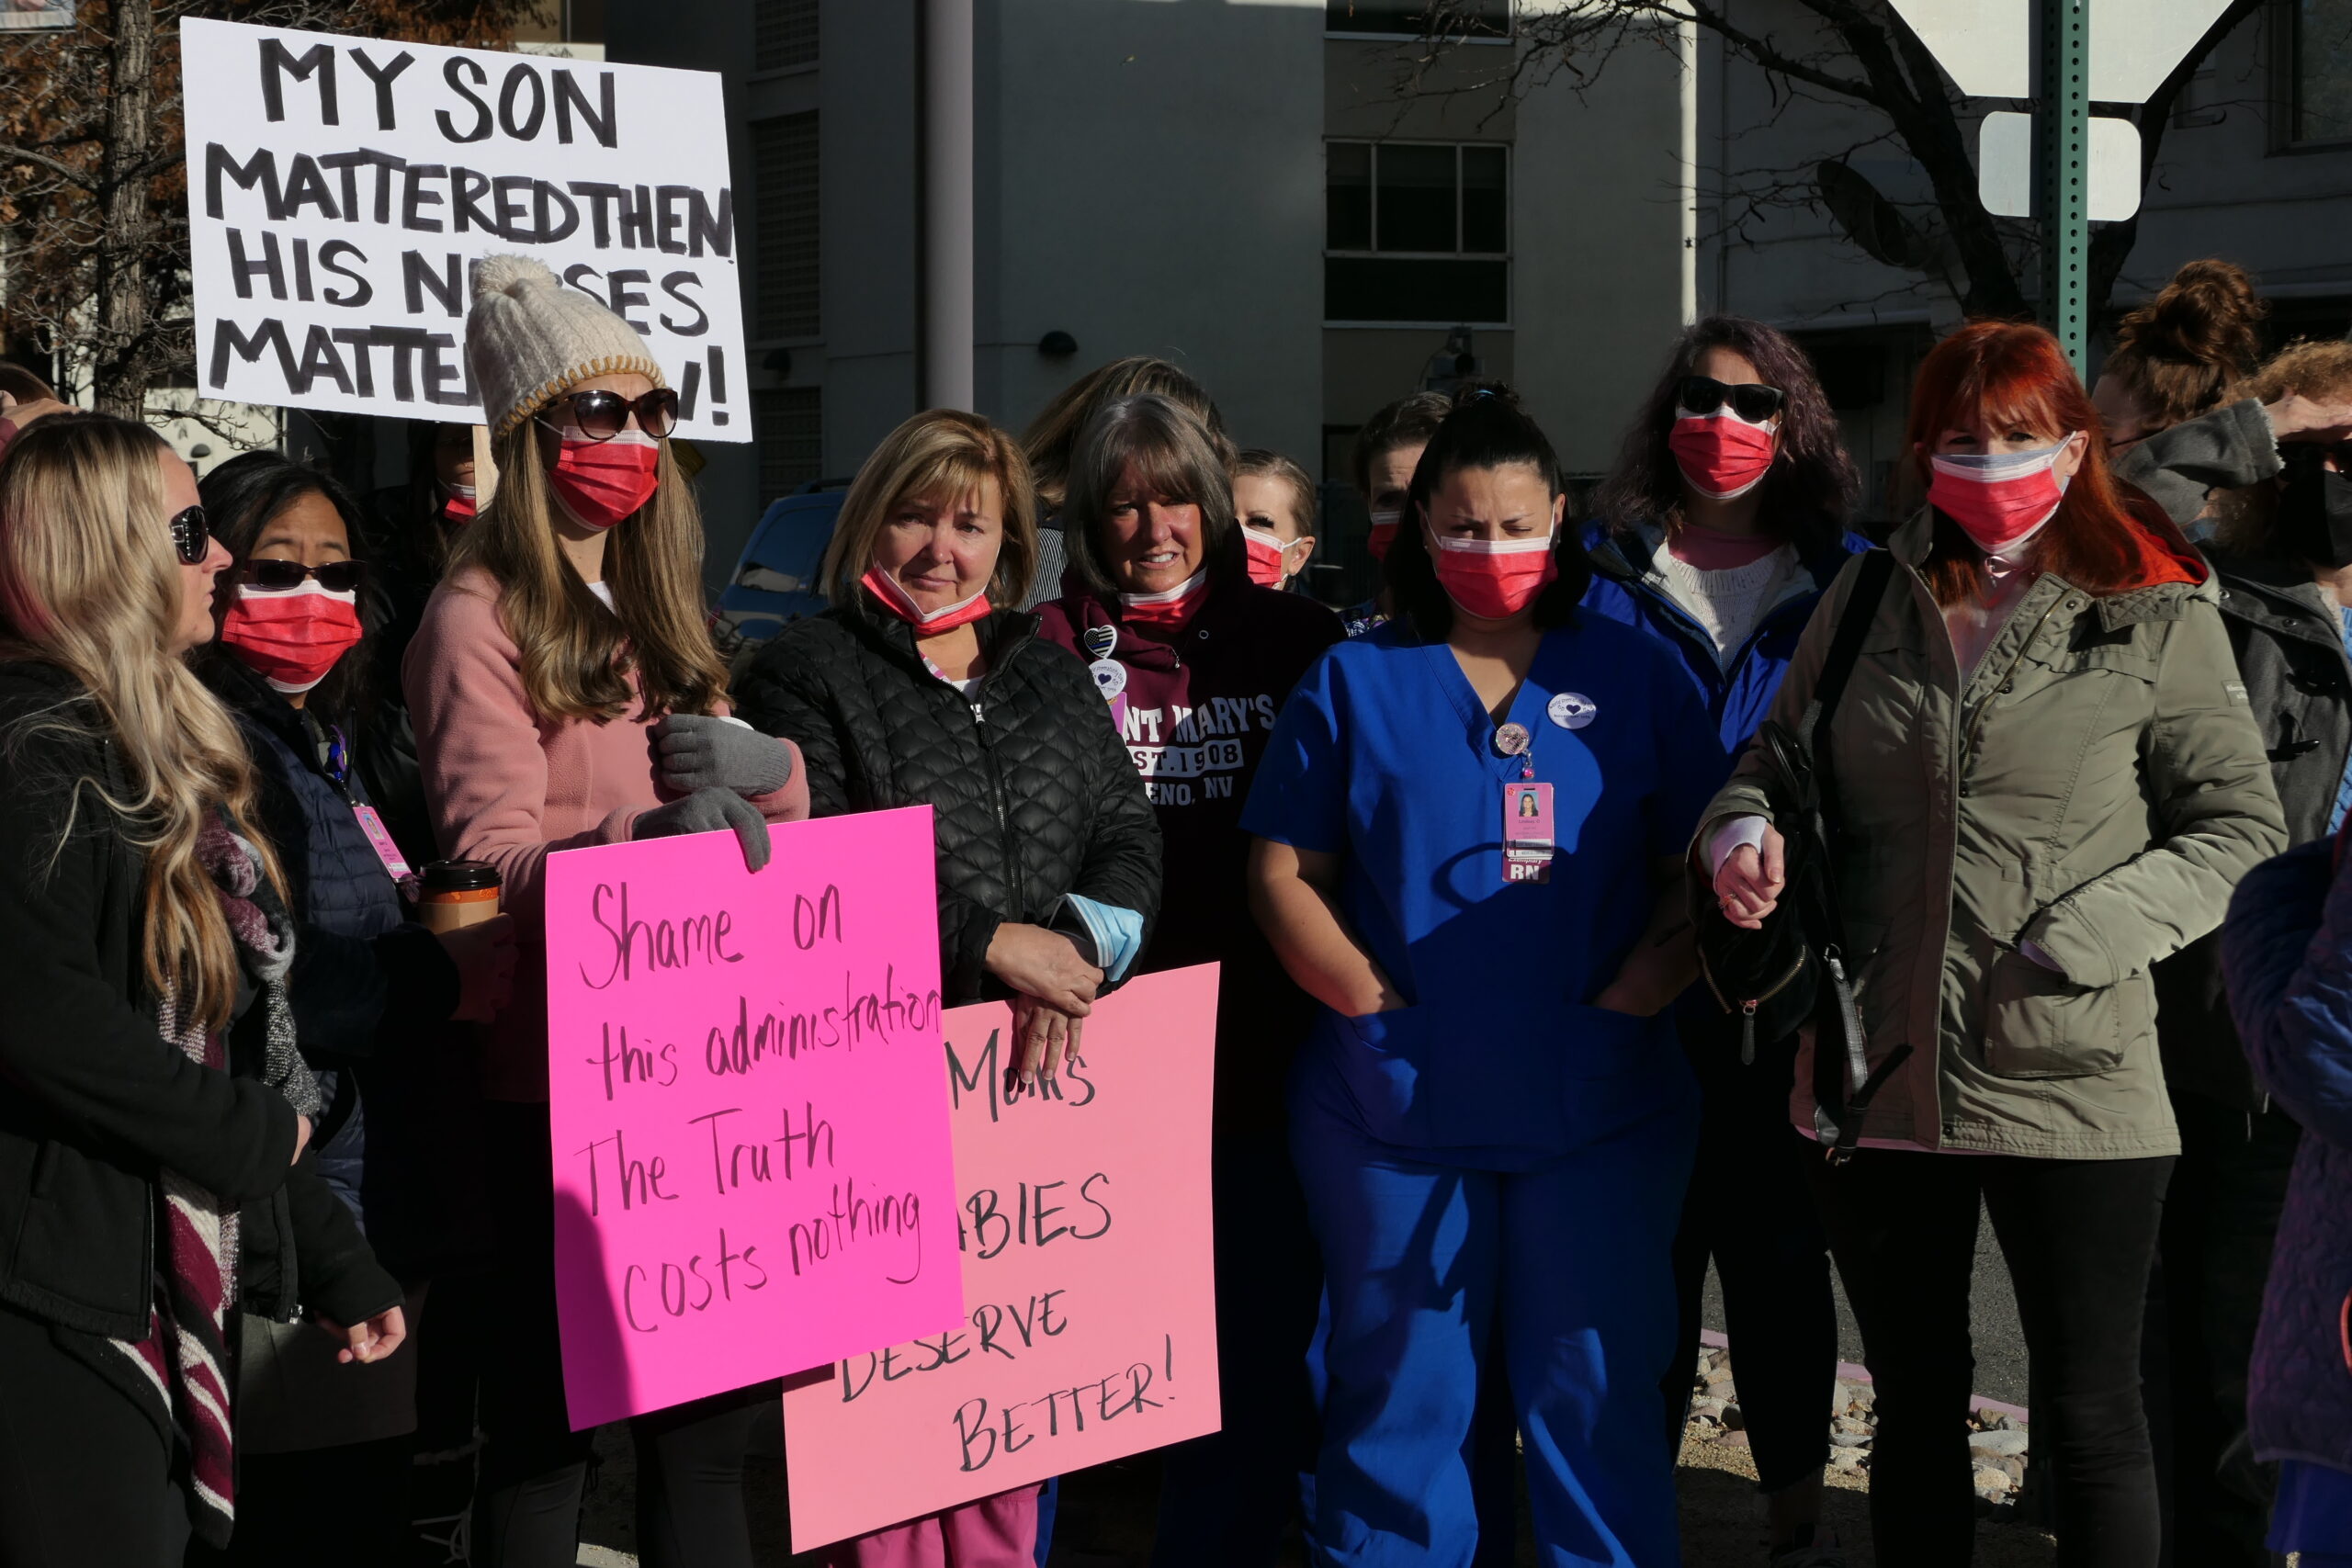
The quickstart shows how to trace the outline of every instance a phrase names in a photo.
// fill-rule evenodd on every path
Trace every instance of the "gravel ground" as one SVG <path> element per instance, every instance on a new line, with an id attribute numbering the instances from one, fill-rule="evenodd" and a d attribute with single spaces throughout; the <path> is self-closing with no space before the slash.
<path id="1" fill-rule="evenodd" d="M 1753 1467 L 1737 1427 L 1717 1417 L 1695 1419 L 1687 1435 L 1678 1476 L 1686 1568 L 1761 1568 L 1763 1527 Z M 1066 1478 L 1052 1568 L 1142 1568 L 1148 1563 L 1159 1476 L 1156 1457 L 1148 1454 Z M 597 1568 L 634 1568 L 633 1461 L 625 1427 L 609 1427 L 598 1435 L 604 1461 L 584 1520 L 581 1563 Z M 782 1548 L 787 1533 L 779 1427 L 763 1426 L 747 1471 L 747 1491 L 759 1568 L 814 1568 L 814 1556 L 792 1557 Z M 2009 1520 L 2001 1507 L 1979 1521 L 1976 1568 L 2045 1568 L 2054 1561 L 2054 1545 L 2047 1533 Z M 1877 1568 L 1868 1542 L 1866 1463 L 1832 1468 L 1826 1521 L 1845 1543 L 1849 1568 Z M 1702 1354 L 1696 1381 L 1714 1397 L 1736 1393 L 1717 1351 Z M 1517 1562 L 1532 1568 L 1537 1559 L 1523 1526 Z M 1864 1427 L 1850 1387 L 1842 1390 L 1847 1418 Z M 1283 1557 L 1283 1568 L 1303 1568 L 1305 1558 L 1294 1540 Z"/>

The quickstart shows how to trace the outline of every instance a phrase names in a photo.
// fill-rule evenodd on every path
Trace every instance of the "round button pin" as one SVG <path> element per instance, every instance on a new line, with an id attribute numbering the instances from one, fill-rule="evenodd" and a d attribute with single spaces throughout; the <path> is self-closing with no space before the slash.
<path id="1" fill-rule="evenodd" d="M 1580 693 L 1563 692 L 1551 698 L 1546 708 L 1548 718 L 1556 726 L 1571 730 L 1579 729 L 1589 724 L 1597 715 L 1597 703 Z"/>
<path id="2" fill-rule="evenodd" d="M 1102 696 L 1107 701 L 1117 698 L 1125 691 L 1128 677 L 1125 667 L 1115 660 L 1102 658 L 1090 664 L 1089 671 Z"/>
<path id="3" fill-rule="evenodd" d="M 1527 752 L 1532 743 L 1532 736 L 1525 727 L 1514 722 L 1502 725 L 1494 731 L 1493 743 L 1498 751 L 1506 756 L 1519 756 Z"/>

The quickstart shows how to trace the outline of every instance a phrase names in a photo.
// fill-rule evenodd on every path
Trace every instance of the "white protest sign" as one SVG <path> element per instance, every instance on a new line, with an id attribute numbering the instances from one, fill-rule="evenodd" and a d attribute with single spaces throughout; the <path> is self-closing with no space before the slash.
<path id="1" fill-rule="evenodd" d="M 532 255 L 635 326 L 681 398 L 680 434 L 723 442 L 752 439 L 744 380 L 738 240 L 720 78 L 715 74 L 188 20 L 181 24 L 198 385 L 203 394 L 256 403 L 469 423 L 481 419 L 462 348 L 470 264 L 493 252 Z"/>

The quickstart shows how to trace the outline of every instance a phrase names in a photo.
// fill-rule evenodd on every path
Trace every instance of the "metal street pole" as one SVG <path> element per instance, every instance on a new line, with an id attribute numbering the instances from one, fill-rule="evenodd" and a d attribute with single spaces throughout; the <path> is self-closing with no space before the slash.
<path id="1" fill-rule="evenodd" d="M 2040 82 L 2035 119 L 2034 207 L 2042 231 L 2041 314 L 2078 373 L 2086 377 L 2089 132 L 2089 0 L 2039 0 L 2041 28 Z"/>
<path id="2" fill-rule="evenodd" d="M 919 394 L 922 406 L 970 410 L 975 402 L 974 164 L 975 79 L 974 0 L 916 0 L 920 7 L 921 185 Z"/>

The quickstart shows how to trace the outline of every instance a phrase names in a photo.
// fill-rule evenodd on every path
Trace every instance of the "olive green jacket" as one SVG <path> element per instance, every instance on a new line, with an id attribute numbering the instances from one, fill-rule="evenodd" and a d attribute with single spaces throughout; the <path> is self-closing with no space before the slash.
<path id="1" fill-rule="evenodd" d="M 1924 512 L 1892 537 L 1897 564 L 1832 725 L 1828 751 L 1843 810 L 1836 875 L 1872 1066 L 1904 1041 L 1917 1049 L 1877 1094 L 1861 1131 L 1864 1139 L 2043 1157 L 2134 1158 L 2178 1152 L 2156 1041 L 2151 965 L 2219 925 L 2237 879 L 2286 844 L 2281 808 L 2211 583 L 2160 584 L 2098 598 L 2047 573 L 2033 583 L 1964 683 L 1939 612 L 1917 569 L 1930 538 Z M 1856 572 L 1850 562 L 1813 615 L 1776 702 L 1773 717 L 1793 728 L 1804 712 Z M 1702 847 L 1731 816 L 1769 815 L 1753 744 L 1704 816 Z M 1798 1060 L 1794 1113 L 1813 1124 L 1811 1047 Z M 2057 963 L 2062 975 L 2019 953 L 2027 940 Z"/>

